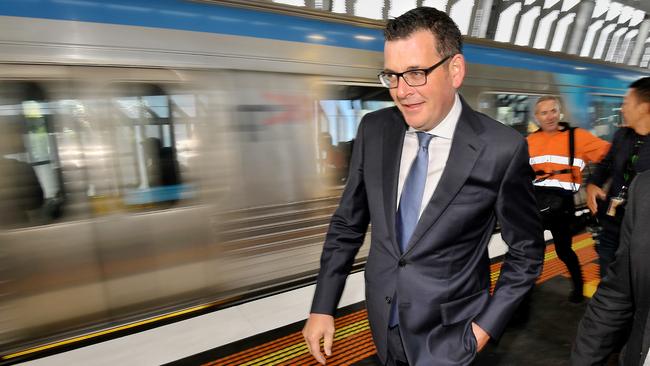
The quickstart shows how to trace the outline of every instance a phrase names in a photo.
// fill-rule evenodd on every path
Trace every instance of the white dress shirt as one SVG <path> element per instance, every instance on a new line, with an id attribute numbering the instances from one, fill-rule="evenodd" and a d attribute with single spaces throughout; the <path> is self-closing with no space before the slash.
<path id="1" fill-rule="evenodd" d="M 449 156 L 452 142 L 452 138 L 462 111 L 462 106 L 458 94 L 456 94 L 454 103 L 448 115 L 434 128 L 426 132 L 433 135 L 428 148 L 429 153 L 427 177 L 421 205 L 419 215 L 421 215 L 431 198 L 439 182 Z M 407 131 L 404 139 L 400 165 L 398 186 L 397 203 L 396 207 L 399 207 L 400 198 L 403 186 L 411 166 L 417 154 L 419 147 L 418 139 L 416 134 L 417 130 L 411 127 Z"/>

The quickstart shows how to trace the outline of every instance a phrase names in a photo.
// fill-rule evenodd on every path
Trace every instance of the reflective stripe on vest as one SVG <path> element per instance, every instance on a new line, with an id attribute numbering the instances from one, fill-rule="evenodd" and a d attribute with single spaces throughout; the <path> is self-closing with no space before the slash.
<path id="1" fill-rule="evenodd" d="M 568 166 L 569 162 L 569 158 L 564 156 L 554 155 L 540 155 L 542 156 L 537 156 L 529 158 L 530 165 L 540 164 L 545 163 L 550 163 L 566 165 Z M 583 170 L 585 165 L 584 161 L 578 158 L 574 158 L 573 167 L 577 167 L 581 170 Z"/>

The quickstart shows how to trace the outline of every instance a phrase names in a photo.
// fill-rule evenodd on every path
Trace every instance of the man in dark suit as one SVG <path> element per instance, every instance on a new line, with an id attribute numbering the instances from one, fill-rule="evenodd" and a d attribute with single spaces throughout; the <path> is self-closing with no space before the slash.
<path id="1" fill-rule="evenodd" d="M 509 319 L 541 270 L 544 247 L 541 226 L 532 191 L 533 172 L 529 166 L 527 143 L 516 131 L 472 110 L 457 93 L 465 74 L 465 62 L 461 52 L 461 33 L 447 14 L 431 8 L 421 7 L 389 21 L 385 30 L 384 71 L 380 73 L 380 82 L 389 89 L 396 106 L 367 114 L 360 123 L 351 158 L 349 177 L 338 208 L 333 216 L 323 249 L 320 271 L 310 316 L 303 331 L 310 352 L 321 364 L 326 362 L 318 342 L 324 338 L 325 355 L 331 354 L 334 330 L 334 314 L 355 256 L 364 239 L 368 224 L 372 221 L 371 246 L 365 270 L 367 311 L 380 362 L 390 365 L 468 365 L 489 339 L 499 337 Z M 509 247 L 494 293 L 490 295 L 490 273 L 487 247 L 498 219 L 502 236 Z"/>
<path id="2" fill-rule="evenodd" d="M 647 262 L 650 257 L 650 188 L 650 172 L 643 172 L 636 177 L 629 190 L 629 200 L 623 220 L 619 245 L 614 262 L 608 267 L 608 271 L 590 302 L 579 326 L 571 357 L 571 365 L 577 366 L 588 365 L 605 365 L 610 353 L 625 343 L 619 358 L 619 364 L 625 366 L 650 365 L 648 351 L 650 347 L 650 320 L 649 316 L 650 300 L 650 267 Z"/>

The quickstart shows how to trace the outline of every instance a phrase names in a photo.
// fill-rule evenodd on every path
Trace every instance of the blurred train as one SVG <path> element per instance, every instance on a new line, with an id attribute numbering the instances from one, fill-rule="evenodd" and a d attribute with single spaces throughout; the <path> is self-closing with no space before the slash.
<path id="1" fill-rule="evenodd" d="M 313 278 L 319 266 L 319 254 L 328 223 L 346 179 L 347 162 L 360 118 L 367 112 L 392 105 L 387 90 L 381 87 L 375 75 L 382 69 L 383 36 L 380 22 L 253 2 L 159 0 L 5 0 L 0 3 L 0 230 L 0 354 L 6 355 L 19 350 L 128 323 L 194 305 L 216 302 L 226 305 Z M 627 85 L 649 71 L 505 45 L 490 41 L 468 39 L 463 52 L 470 63 L 462 94 L 473 107 L 526 134 L 532 127 L 534 102 L 540 94 L 554 94 L 563 97 L 565 119 L 608 139 L 620 124 L 619 109 Z M 356 261 L 361 268 L 367 253 L 367 242 Z"/>

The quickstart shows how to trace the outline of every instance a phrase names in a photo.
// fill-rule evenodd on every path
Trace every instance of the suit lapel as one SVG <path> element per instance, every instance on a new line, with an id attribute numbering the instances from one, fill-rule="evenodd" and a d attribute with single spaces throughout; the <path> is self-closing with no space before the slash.
<path id="1" fill-rule="evenodd" d="M 386 121 L 383 129 L 382 166 L 383 197 L 387 228 L 395 251 L 399 257 L 400 249 L 396 241 L 395 225 L 396 205 L 400 163 L 404 138 L 406 130 L 406 124 L 396 106 L 392 111 L 391 118 Z"/>
<path id="2" fill-rule="evenodd" d="M 431 199 L 422 214 L 409 243 L 407 254 L 424 234 L 438 219 L 455 196 L 465 183 L 479 156 L 484 144 L 479 138 L 477 132 L 482 128 L 474 112 L 463 100 L 462 112 L 454 133 L 451 149 L 445 168 Z"/>

